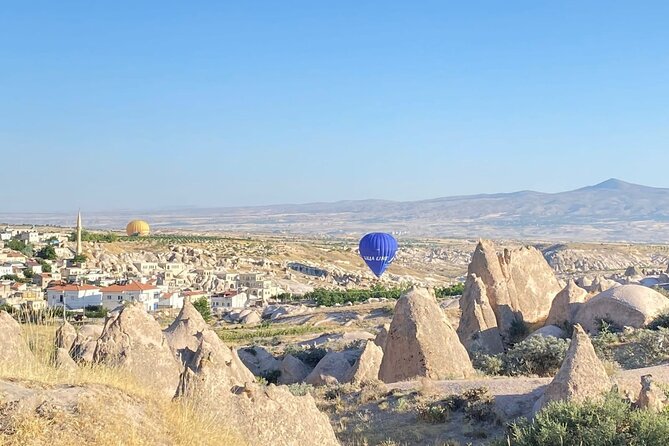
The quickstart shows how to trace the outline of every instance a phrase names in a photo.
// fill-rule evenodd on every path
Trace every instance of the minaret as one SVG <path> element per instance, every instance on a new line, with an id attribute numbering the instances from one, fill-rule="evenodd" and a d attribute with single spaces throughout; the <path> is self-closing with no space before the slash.
<path id="1" fill-rule="evenodd" d="M 78 213 L 76 227 L 77 236 L 76 239 L 76 254 L 81 256 L 82 252 L 82 248 L 81 237 L 82 229 L 81 212 L 79 211 Z"/>

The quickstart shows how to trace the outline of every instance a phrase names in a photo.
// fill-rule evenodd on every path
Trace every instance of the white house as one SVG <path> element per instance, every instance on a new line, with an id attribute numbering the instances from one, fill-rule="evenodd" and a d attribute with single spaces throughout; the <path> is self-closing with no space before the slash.
<path id="1" fill-rule="evenodd" d="M 102 304 L 102 296 L 100 288 L 92 285 L 85 285 L 68 284 L 64 285 L 57 285 L 47 289 L 47 302 L 49 307 L 62 307 L 64 303 L 69 310 L 82 309 L 89 306 L 98 306 Z"/>
<path id="2" fill-rule="evenodd" d="M 102 295 L 102 305 L 107 309 L 112 310 L 122 304 L 137 302 L 142 303 L 146 311 L 155 311 L 158 307 L 161 291 L 154 285 L 141 283 L 136 281 L 133 281 L 123 285 L 115 284 L 101 289 Z"/>
<path id="3" fill-rule="evenodd" d="M 184 263 L 178 262 L 164 262 L 159 264 L 160 268 L 162 268 L 165 272 L 170 274 L 172 276 L 177 276 L 187 271 L 187 267 Z"/>
<path id="4" fill-rule="evenodd" d="M 184 296 L 177 292 L 165 292 L 160 295 L 158 303 L 158 309 L 182 308 L 184 303 Z"/>
<path id="5" fill-rule="evenodd" d="M 222 295 L 212 296 L 211 299 L 211 307 L 215 309 L 218 308 L 245 308 L 248 304 L 250 300 L 246 293 L 241 293 L 227 292 Z"/>
<path id="6" fill-rule="evenodd" d="M 133 264 L 138 271 L 143 275 L 150 275 L 155 274 L 158 268 L 158 263 L 152 262 L 135 262 Z"/>
<path id="7" fill-rule="evenodd" d="M 11 264 L 3 264 L 5 265 L 0 265 L 0 277 L 4 276 L 5 275 L 9 275 L 13 274 L 13 268 Z"/>
<path id="8" fill-rule="evenodd" d="M 265 300 L 277 295 L 283 293 L 282 289 L 274 285 L 271 280 L 267 279 L 265 273 L 245 273 L 239 275 L 237 281 L 238 289 L 244 289 L 252 297 Z"/>
<path id="9" fill-rule="evenodd" d="M 28 243 L 35 244 L 40 242 L 40 237 L 38 232 L 36 231 L 28 230 L 30 231 L 24 231 L 20 233 L 19 234 L 17 238 L 22 241 L 26 243 Z"/>

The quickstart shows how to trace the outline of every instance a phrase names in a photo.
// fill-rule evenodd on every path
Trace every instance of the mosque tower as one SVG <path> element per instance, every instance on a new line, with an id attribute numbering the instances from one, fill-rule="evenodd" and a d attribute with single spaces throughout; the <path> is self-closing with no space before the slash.
<path id="1" fill-rule="evenodd" d="M 81 239 L 82 229 L 81 212 L 79 211 L 78 213 L 76 227 L 76 255 L 78 256 L 82 254 L 82 244 Z"/>

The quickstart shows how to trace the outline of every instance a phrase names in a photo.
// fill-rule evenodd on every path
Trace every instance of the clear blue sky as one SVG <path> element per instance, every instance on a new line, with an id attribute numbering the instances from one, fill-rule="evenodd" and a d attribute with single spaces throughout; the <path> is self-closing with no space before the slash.
<path id="1" fill-rule="evenodd" d="M 654 186 L 669 187 L 666 165 L 669 151 L 669 2 L 565 1 L 263 1 L 213 2 L 157 1 L 71 2 L 3 1 L 0 18 L 0 99 L 1 211 L 51 211 L 56 210 L 245 205 L 372 198 L 407 200 L 453 195 L 531 189 L 550 192 L 575 188 L 613 177 Z"/>

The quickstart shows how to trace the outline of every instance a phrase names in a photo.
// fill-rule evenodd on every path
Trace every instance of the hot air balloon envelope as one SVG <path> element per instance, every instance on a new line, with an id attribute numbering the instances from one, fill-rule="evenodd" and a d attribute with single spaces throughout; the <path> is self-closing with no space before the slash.
<path id="1" fill-rule="evenodd" d="M 380 277 L 386 269 L 393 261 L 398 248 L 398 244 L 396 240 L 392 235 L 385 233 L 368 233 L 359 241 L 359 249 L 360 255 L 368 266 L 377 277 Z"/>

